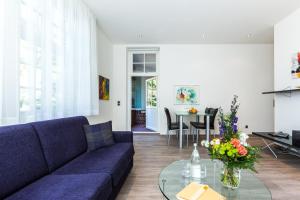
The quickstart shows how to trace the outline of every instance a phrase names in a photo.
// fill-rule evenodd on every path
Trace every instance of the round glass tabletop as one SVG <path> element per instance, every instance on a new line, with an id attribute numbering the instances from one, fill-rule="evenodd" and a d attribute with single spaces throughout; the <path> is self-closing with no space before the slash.
<path id="1" fill-rule="evenodd" d="M 182 174 L 186 165 L 190 161 L 184 160 L 174 162 L 162 170 L 159 177 L 159 186 L 162 193 L 166 199 L 171 200 L 177 200 L 176 195 L 179 192 L 187 185 L 192 182 L 197 182 L 203 184 L 207 184 L 217 192 L 223 195 L 228 200 L 271 200 L 272 197 L 270 192 L 263 182 L 258 179 L 253 173 L 247 170 L 242 170 L 241 175 L 241 180 L 240 187 L 235 190 L 228 189 L 222 186 L 220 180 L 220 176 L 222 167 L 222 163 L 219 161 L 213 161 L 209 159 L 201 159 L 201 165 L 206 165 L 206 178 L 199 180 L 194 180 L 191 178 L 185 178 Z"/>

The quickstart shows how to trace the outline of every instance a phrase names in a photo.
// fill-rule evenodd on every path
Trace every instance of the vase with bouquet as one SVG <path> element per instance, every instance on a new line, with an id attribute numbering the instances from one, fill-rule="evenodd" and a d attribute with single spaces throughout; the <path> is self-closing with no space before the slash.
<path id="1" fill-rule="evenodd" d="M 220 160 L 223 164 L 223 168 L 221 171 L 220 181 L 222 182 L 223 186 L 231 189 L 235 189 L 239 187 L 241 178 L 241 169 L 248 169 L 252 171 L 256 172 L 255 168 L 255 164 L 259 156 L 259 152 L 260 152 L 258 147 L 248 145 L 246 139 L 248 138 L 247 134 L 243 133 L 238 130 L 238 119 L 237 115 L 239 104 L 237 100 L 238 96 L 234 96 L 229 114 L 224 114 L 223 110 L 220 107 L 219 122 L 220 134 L 220 138 L 216 138 L 209 142 L 207 141 L 202 141 L 202 145 L 207 146 L 211 159 L 215 159 Z"/>

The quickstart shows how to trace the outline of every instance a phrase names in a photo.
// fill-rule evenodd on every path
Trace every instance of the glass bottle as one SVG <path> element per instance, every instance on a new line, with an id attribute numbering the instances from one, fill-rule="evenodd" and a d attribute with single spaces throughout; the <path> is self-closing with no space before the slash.
<path id="1" fill-rule="evenodd" d="M 201 177 L 201 170 L 200 159 L 200 155 L 197 148 L 197 144 L 195 142 L 194 144 L 194 149 L 192 153 L 191 160 L 191 174 L 192 178 L 200 179 Z"/>

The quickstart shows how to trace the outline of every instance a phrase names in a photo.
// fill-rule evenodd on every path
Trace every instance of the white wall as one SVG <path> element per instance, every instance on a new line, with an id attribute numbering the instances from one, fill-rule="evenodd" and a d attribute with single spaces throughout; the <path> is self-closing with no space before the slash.
<path id="1" fill-rule="evenodd" d="M 113 46 L 111 42 L 104 33 L 98 25 L 97 28 L 97 41 L 98 61 L 97 59 L 98 65 L 98 74 L 110 79 L 110 93 L 112 93 L 112 89 L 113 75 Z M 94 124 L 95 123 L 105 122 L 111 120 L 112 120 L 112 98 L 109 98 L 111 99 L 107 101 L 101 100 L 99 100 L 99 115 L 97 116 L 92 116 L 88 117 L 90 123 Z"/>
<path id="2" fill-rule="evenodd" d="M 272 97 L 263 95 L 260 93 L 273 87 L 273 45 L 155 45 L 160 47 L 159 90 L 159 100 L 160 112 L 159 116 L 160 132 L 164 134 L 166 129 L 166 121 L 163 109 L 165 107 L 169 107 L 171 111 L 178 110 L 183 108 L 174 105 L 174 99 L 173 95 L 174 85 L 184 84 L 200 85 L 200 109 L 204 110 L 205 106 L 216 107 L 222 106 L 227 111 L 228 111 L 233 95 L 238 94 L 241 105 L 239 114 L 241 128 L 249 124 L 249 130 L 244 130 L 249 132 L 254 131 L 268 131 L 273 130 L 273 116 Z M 122 130 L 126 129 L 126 48 L 138 45 L 114 45 L 114 62 L 113 83 L 114 87 L 113 94 L 113 121 L 118 123 L 115 128 Z M 121 102 L 121 106 L 115 106 L 119 99 Z"/>
<path id="3" fill-rule="evenodd" d="M 274 90 L 281 90 L 287 87 L 291 87 L 300 86 L 300 79 L 292 79 L 291 73 L 292 59 L 292 55 L 300 51 L 300 28 L 299 24 L 300 18 L 300 8 L 298 10 L 280 22 L 275 26 L 274 51 L 275 64 L 274 75 Z M 300 92 L 296 92 L 292 94 L 292 97 L 288 97 L 281 95 L 275 95 L 275 131 L 283 131 L 291 134 L 293 130 L 300 130 Z"/>
<path id="4" fill-rule="evenodd" d="M 113 45 L 113 81 L 111 85 L 112 90 L 111 92 L 113 104 L 112 110 L 113 112 L 113 129 L 116 130 L 126 130 L 126 121 L 127 111 L 126 107 L 127 103 L 127 71 L 126 67 L 127 59 L 127 55 L 126 46 L 117 45 Z M 120 102 L 120 106 L 116 105 L 119 100 Z"/>

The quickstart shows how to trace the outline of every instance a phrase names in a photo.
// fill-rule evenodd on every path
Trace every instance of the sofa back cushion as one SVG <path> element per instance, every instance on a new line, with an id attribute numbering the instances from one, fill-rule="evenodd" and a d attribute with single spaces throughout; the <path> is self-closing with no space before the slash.
<path id="1" fill-rule="evenodd" d="M 28 125 L 18 125 L 12 126 L 0 127 L 0 200 L 7 196 L 19 189 L 34 181 L 39 178 L 47 174 L 48 170 L 47 166 L 41 147 L 39 139 L 31 125 L 27 124 Z"/>
<path id="2" fill-rule="evenodd" d="M 51 120 L 39 122 L 32 123 L 33 127 L 35 128 L 40 140 L 48 166 L 50 172 L 54 171 L 54 170 L 83 153 L 87 151 L 87 145 L 84 131 L 83 126 L 88 124 L 88 120 L 84 117 L 70 117 L 72 118 L 67 118 Z"/>
<path id="3" fill-rule="evenodd" d="M 85 125 L 84 128 L 86 135 L 87 143 L 88 147 L 88 151 L 93 151 L 100 148 L 112 145 L 115 143 L 112 131 L 112 123 L 110 120 L 109 122 L 92 125 Z"/>

